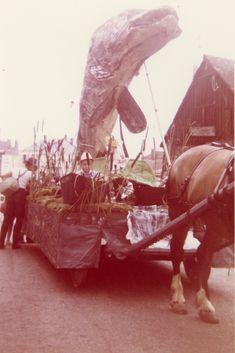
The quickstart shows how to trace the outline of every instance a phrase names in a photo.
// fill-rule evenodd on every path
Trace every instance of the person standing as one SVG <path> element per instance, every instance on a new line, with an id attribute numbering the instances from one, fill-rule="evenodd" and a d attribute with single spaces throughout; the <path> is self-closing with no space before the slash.
<path id="1" fill-rule="evenodd" d="M 33 173 L 36 169 L 36 161 L 34 158 L 30 158 L 25 161 L 25 168 L 15 170 L 4 175 L 0 176 L 1 178 L 5 178 L 13 176 L 18 180 L 19 189 L 6 199 L 6 208 L 2 225 L 1 229 L 0 242 L 0 249 L 4 249 L 4 245 L 7 232 L 9 228 L 13 223 L 15 218 L 15 222 L 13 232 L 13 236 L 12 249 L 16 249 L 20 248 L 19 244 L 19 240 L 25 214 L 26 198 L 28 194 L 30 183 Z"/>

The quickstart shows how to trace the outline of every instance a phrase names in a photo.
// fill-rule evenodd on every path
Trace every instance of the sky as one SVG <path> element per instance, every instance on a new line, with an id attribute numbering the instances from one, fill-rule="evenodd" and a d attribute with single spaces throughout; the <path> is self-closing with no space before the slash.
<path id="1" fill-rule="evenodd" d="M 194 70 L 200 65 L 204 54 L 235 59 L 235 29 L 234 22 L 235 0 L 178 0 L 159 1 L 145 0 L 9 0 L 0 0 L 0 139 L 18 140 L 22 149 L 33 143 L 34 129 L 38 121 L 40 127 L 44 120 L 44 129 L 37 132 L 37 141 L 44 134 L 51 138 L 62 138 L 65 134 L 70 138 L 76 138 L 79 124 L 79 102 L 83 83 L 84 71 L 93 32 L 108 19 L 127 9 L 152 9 L 164 5 L 172 6 L 177 11 L 182 32 L 179 37 L 170 42 L 157 53 L 147 60 L 146 64 L 158 113 L 156 117 L 144 69 L 141 69 L 139 75 L 133 79 L 129 88 L 147 118 L 149 130 L 146 153 L 152 148 L 154 137 L 158 146 L 162 140 L 156 122 L 158 118 L 163 135 L 167 130 L 192 80 Z M 124 133 L 130 155 L 134 157 L 139 151 L 145 132 L 137 135 L 130 134 L 125 128 Z M 114 133 L 118 136 L 116 127 Z"/>

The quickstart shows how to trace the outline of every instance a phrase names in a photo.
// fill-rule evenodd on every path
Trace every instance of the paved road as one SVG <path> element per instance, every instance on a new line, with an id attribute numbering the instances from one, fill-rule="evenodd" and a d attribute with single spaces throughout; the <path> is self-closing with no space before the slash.
<path id="1" fill-rule="evenodd" d="M 234 353 L 234 271 L 232 270 L 229 277 L 227 270 L 213 270 L 211 277 L 211 295 L 221 321 L 219 325 L 209 325 L 198 320 L 194 303 L 194 290 L 185 277 L 183 277 L 189 312 L 188 316 L 179 316 L 170 312 L 168 308 L 169 292 L 169 287 L 171 276 L 169 263 L 117 263 L 103 264 L 99 270 L 92 270 L 84 287 L 76 289 L 72 287 L 69 277 L 64 271 L 55 270 L 35 246 L 26 245 L 23 249 L 13 251 L 9 249 L 0 250 L 0 353 L 135 353 Z"/>

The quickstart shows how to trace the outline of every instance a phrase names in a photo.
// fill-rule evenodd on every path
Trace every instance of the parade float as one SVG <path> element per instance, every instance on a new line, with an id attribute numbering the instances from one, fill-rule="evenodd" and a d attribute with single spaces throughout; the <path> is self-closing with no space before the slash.
<path id="1" fill-rule="evenodd" d="M 171 7 L 163 7 L 157 10 L 146 11 L 136 10 L 128 10 L 109 20 L 94 33 L 89 51 L 80 104 L 79 125 L 77 139 L 77 148 L 73 155 L 65 157 L 62 141 L 44 140 L 35 155 L 38 165 L 31 187 L 27 208 L 27 216 L 24 227 L 24 232 L 30 240 L 37 244 L 55 268 L 69 270 L 73 284 L 77 286 L 84 282 L 89 269 L 98 268 L 102 258 L 110 259 L 115 258 L 121 260 L 127 257 L 155 260 L 171 260 L 169 237 L 172 231 L 177 227 L 192 220 L 213 203 L 207 201 L 173 221 L 169 221 L 167 207 L 164 197 L 165 185 L 162 179 L 157 180 L 154 171 L 142 158 L 145 142 L 140 147 L 140 151 L 135 159 L 130 159 L 123 138 L 121 145 L 124 154 L 119 160 L 115 160 L 115 140 L 112 133 L 116 120 L 120 119 L 120 130 L 123 122 L 132 134 L 146 130 L 147 121 L 141 109 L 128 90 L 129 84 L 148 58 L 181 33 L 176 12 Z M 77 172 L 79 157 L 84 151 L 89 152 L 94 160 L 94 169 L 98 172 L 96 178 L 88 181 L 79 177 Z M 187 275 L 190 279 L 194 279 L 194 259 L 198 243 L 191 246 L 184 246 L 184 262 Z M 124 194 L 128 183 L 132 183 L 132 192 Z M 169 162 L 169 157 L 165 148 L 166 161 Z"/>

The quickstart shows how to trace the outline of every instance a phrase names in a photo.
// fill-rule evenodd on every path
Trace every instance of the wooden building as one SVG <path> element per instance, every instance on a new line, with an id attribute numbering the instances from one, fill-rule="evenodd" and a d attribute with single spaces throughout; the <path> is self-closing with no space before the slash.
<path id="1" fill-rule="evenodd" d="M 193 146 L 215 141 L 228 143 L 234 145 L 234 63 L 232 60 L 209 56 L 204 56 L 201 64 L 195 73 L 191 84 L 174 118 L 174 119 L 165 136 L 167 145 L 172 159 L 173 160 L 185 150 Z"/>

